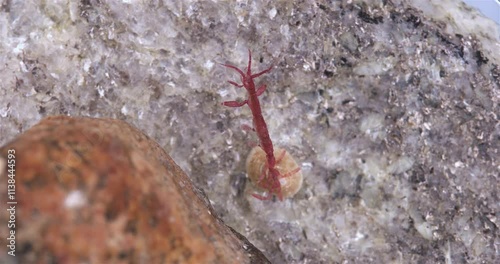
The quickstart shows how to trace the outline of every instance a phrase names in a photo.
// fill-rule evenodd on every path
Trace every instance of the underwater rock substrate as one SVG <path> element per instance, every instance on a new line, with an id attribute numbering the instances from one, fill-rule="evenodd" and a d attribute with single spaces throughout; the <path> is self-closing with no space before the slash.
<path id="1" fill-rule="evenodd" d="M 9 174 L 7 162 L 15 158 L 15 191 L 9 193 L 15 202 L 15 227 L 10 228 L 5 224 L 0 225 L 2 235 L 15 231 L 14 251 L 20 263 L 44 262 L 67 263 L 101 263 L 123 261 L 141 263 L 269 263 L 265 256 L 243 237 L 227 226 L 216 216 L 203 192 L 195 187 L 187 176 L 160 146 L 137 129 L 123 121 L 112 119 L 99 119 L 79 117 L 54 116 L 45 119 L 0 149 L 1 174 Z M 7 204 L 8 181 L 3 179 L 0 183 L 1 204 Z M 3 209 L 0 213 L 0 222 L 5 223 L 9 222 L 10 212 Z M 10 257 L 3 249 L 0 254 L 0 262 L 8 263 Z"/>

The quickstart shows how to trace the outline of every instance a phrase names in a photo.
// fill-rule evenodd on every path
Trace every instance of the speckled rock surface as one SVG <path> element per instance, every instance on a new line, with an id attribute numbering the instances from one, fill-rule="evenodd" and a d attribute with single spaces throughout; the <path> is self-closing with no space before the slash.
<path id="1" fill-rule="evenodd" d="M 6 255 L 4 250 L 0 255 L 1 263 L 35 263 L 267 263 L 265 257 L 249 243 L 223 224 L 214 214 L 204 194 L 194 187 L 189 179 L 167 154 L 153 141 L 133 127 L 122 121 L 109 119 L 73 118 L 60 116 L 47 118 L 10 143 L 0 149 L 1 157 L 4 165 L 11 159 L 16 160 L 15 177 L 16 224 L 17 228 L 7 230 L 7 225 L 0 225 L 1 234 L 7 234 L 11 230 L 16 230 L 16 258 Z M 6 181 L 1 181 L 0 195 L 2 204 L 6 204 Z M 9 212 L 2 209 L 0 216 L 1 222 L 8 222 Z M 15 159 L 7 157 L 9 150 L 14 150 Z"/>
<path id="2" fill-rule="evenodd" d="M 128 121 L 159 142 L 199 188 L 203 189 L 223 221 L 245 236 L 274 263 L 494 263 L 499 255 L 499 117 L 500 60 L 498 26 L 456 0 L 252 1 L 33 1 L 3 1 L 0 14 L 0 141 L 5 143 L 47 115 L 59 114 L 114 117 Z M 227 84 L 226 79 L 238 79 L 233 72 L 217 65 L 226 62 L 243 68 L 246 63 L 247 48 L 251 49 L 255 58 L 254 71 L 275 65 L 273 71 L 257 81 L 268 86 L 261 100 L 271 137 L 276 145 L 287 149 L 301 166 L 304 177 L 303 187 L 294 197 L 283 202 L 262 202 L 249 197 L 244 162 L 256 137 L 240 129 L 241 124 L 252 124 L 248 108 L 233 109 L 221 107 L 220 102 L 246 97 L 244 92 Z"/>

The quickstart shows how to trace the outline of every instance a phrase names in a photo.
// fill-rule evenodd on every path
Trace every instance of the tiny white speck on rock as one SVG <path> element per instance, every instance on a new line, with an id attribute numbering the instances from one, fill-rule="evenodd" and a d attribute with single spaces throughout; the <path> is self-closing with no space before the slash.
<path id="1" fill-rule="evenodd" d="M 127 115 L 128 111 L 127 107 L 124 105 L 121 109 L 121 113 L 125 115 Z"/>
<path id="2" fill-rule="evenodd" d="M 72 191 L 67 195 L 65 200 L 64 201 L 64 205 L 66 208 L 75 209 L 83 207 L 86 203 L 86 198 L 82 191 L 76 190 L 77 191 Z"/>
<path id="3" fill-rule="evenodd" d="M 269 18 L 273 19 L 276 15 L 277 14 L 277 10 L 274 8 L 272 8 L 272 9 L 268 11 Z"/>
<path id="4" fill-rule="evenodd" d="M 102 98 L 104 95 L 104 89 L 103 88 L 99 86 L 98 88 L 97 86 L 97 90 L 100 98 Z"/>
<path id="5" fill-rule="evenodd" d="M 215 65 L 214 64 L 211 60 L 207 60 L 204 65 L 204 67 L 208 70 L 213 69 L 211 68 Z"/>

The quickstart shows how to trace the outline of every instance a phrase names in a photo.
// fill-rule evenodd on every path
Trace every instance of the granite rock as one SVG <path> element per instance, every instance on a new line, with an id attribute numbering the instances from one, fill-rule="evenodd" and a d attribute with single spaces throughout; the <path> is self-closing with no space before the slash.
<path id="1" fill-rule="evenodd" d="M 7 225 L 2 224 L 0 228 L 2 235 L 11 230 L 16 230 L 16 260 L 20 263 L 230 263 L 267 263 L 265 257 L 242 237 L 229 228 L 217 217 L 203 192 L 195 187 L 186 175 L 157 143 L 150 139 L 137 129 L 123 121 L 110 119 L 74 118 L 58 116 L 47 118 L 0 149 L 3 166 L 7 164 L 7 160 L 15 160 L 15 190 L 12 201 L 16 201 L 15 222 L 17 227 L 7 230 Z M 2 180 L 0 184 L 0 195 L 2 204 L 6 204 L 7 181 Z M 5 224 L 9 219 L 9 212 L 3 209 L 0 213 L 0 221 Z M 9 263 L 12 259 L 2 250 L 0 262 Z M 7 154 L 13 150 L 14 157 Z"/>
<path id="2" fill-rule="evenodd" d="M 222 1 L 127 0 L 45 1 L 0 1 L 0 145 L 6 143 L 48 115 L 63 115 L 119 118 L 138 127 L 165 149 L 197 186 L 205 191 L 215 210 L 225 223 L 244 235 L 274 263 L 495 263 L 500 254 L 499 143 L 500 60 L 498 26 L 458 0 Z M 245 174 L 245 161 L 256 136 L 239 128 L 252 123 L 249 108 L 230 109 L 220 106 L 221 102 L 246 97 L 245 92 L 226 83 L 228 79 L 237 80 L 237 75 L 217 63 L 229 63 L 243 68 L 246 64 L 248 48 L 252 50 L 255 72 L 275 63 L 272 71 L 258 79 L 256 85 L 267 84 L 267 90 L 260 98 L 271 138 L 276 146 L 286 148 L 302 168 L 304 186 L 291 200 L 261 202 L 248 194 L 249 183 Z"/>

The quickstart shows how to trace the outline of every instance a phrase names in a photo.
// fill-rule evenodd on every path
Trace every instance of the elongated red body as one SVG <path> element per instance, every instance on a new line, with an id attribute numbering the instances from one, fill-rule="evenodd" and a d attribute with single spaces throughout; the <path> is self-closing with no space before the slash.
<path id="1" fill-rule="evenodd" d="M 231 107 L 240 107 L 246 104 L 250 107 L 253 117 L 253 122 L 254 128 L 259 138 L 260 146 L 266 154 L 267 162 L 267 168 L 268 172 L 264 172 L 260 180 L 263 184 L 259 186 L 268 191 L 267 196 L 263 196 L 255 194 L 252 196 L 263 200 L 271 198 L 273 194 L 276 194 L 281 201 L 282 199 L 281 186 L 279 181 L 280 175 L 279 171 L 275 168 L 276 164 L 276 159 L 274 155 L 274 149 L 273 144 L 269 135 L 268 129 L 262 113 L 260 102 L 258 98 L 265 90 L 267 86 L 263 85 L 256 89 L 254 79 L 268 72 L 272 69 L 272 66 L 261 72 L 254 74 L 251 73 L 251 53 L 249 49 L 249 56 L 247 70 L 244 72 L 235 66 L 224 64 L 223 65 L 236 71 L 240 74 L 242 85 L 232 81 L 228 82 L 237 87 L 244 87 L 248 93 L 248 99 L 241 102 L 235 101 L 227 101 L 222 104 Z"/>

